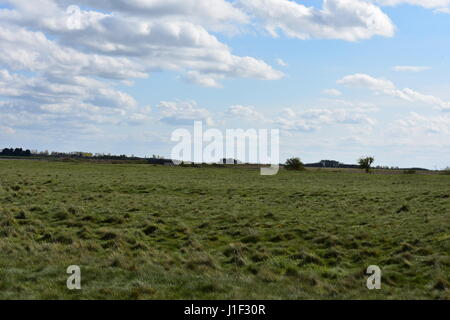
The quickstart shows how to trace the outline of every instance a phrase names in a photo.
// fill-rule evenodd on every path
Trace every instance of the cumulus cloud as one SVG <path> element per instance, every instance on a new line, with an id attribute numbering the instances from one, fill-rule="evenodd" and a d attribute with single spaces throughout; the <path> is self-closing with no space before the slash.
<path id="1" fill-rule="evenodd" d="M 0 101 L 0 126 L 29 131 L 45 132 L 57 138 L 61 133 L 65 134 L 71 132 L 79 135 L 98 134 L 100 130 L 97 125 L 117 125 L 131 114 L 138 112 L 139 108 L 134 98 L 127 94 L 111 87 L 103 82 L 88 77 L 78 76 L 69 79 L 65 78 L 59 79 L 53 75 L 51 81 L 44 76 L 35 76 L 29 77 L 2 69 L 0 73 L 0 95 L 7 101 Z"/>
<path id="2" fill-rule="evenodd" d="M 353 87 L 366 88 L 376 91 L 386 91 L 390 90 L 395 89 L 395 85 L 391 81 L 380 78 L 375 78 L 366 74 L 354 74 L 346 76 L 338 81 L 337 83 L 340 84 Z"/>
<path id="3" fill-rule="evenodd" d="M 6 4 L 0 11 L 0 65 L 3 73 L 0 91 L 1 96 L 11 102 L 3 112 L 21 112 L 32 115 L 41 114 L 35 121 L 60 122 L 64 114 L 67 119 L 98 123 L 142 123 L 149 120 L 148 112 L 142 112 L 134 98 L 125 92 L 115 89 L 116 81 L 130 85 L 134 79 L 146 78 L 153 72 L 167 70 L 179 72 L 185 81 L 206 87 L 222 87 L 221 81 L 230 78 L 249 78 L 263 80 L 279 80 L 285 75 L 262 60 L 253 57 L 235 55 L 229 47 L 218 39 L 211 31 L 227 32 L 234 31 L 255 21 L 255 17 L 268 29 L 280 29 L 290 36 L 301 38 L 317 37 L 353 40 L 368 38 L 374 35 L 392 35 L 393 26 L 388 18 L 376 6 L 357 0 L 326 0 L 320 10 L 309 8 L 289 0 L 256 0 L 232 2 L 224 0 L 170 0 L 134 1 L 80 0 L 75 3 L 71 0 L 0 0 L 0 4 Z M 197 108 L 193 107 L 177 111 L 189 119 L 189 111 L 199 116 Z M 288 66 L 282 59 L 276 59 L 277 65 Z M 183 117 L 179 114 L 172 117 L 174 121 Z M 270 12 L 274 9 L 273 21 Z"/>
<path id="4" fill-rule="evenodd" d="M 227 114 L 233 117 L 241 118 L 249 120 L 259 121 L 260 122 L 264 122 L 268 121 L 264 115 L 256 110 L 253 106 L 234 105 L 229 107 Z"/>
<path id="5" fill-rule="evenodd" d="M 192 12 L 193 1 L 170 1 L 166 2 L 156 1 L 145 3 L 133 1 L 129 3 L 119 1 L 109 4 L 111 2 L 84 1 L 85 5 L 96 9 L 101 8 L 113 10 L 109 13 L 103 13 L 93 10 L 83 10 L 75 6 L 63 7 L 63 3 L 50 0 L 38 0 L 40 3 L 18 0 L 10 1 L 14 9 L 1 11 L 2 22 L 7 24 L 9 32 L 16 32 L 8 27 L 12 25 L 25 28 L 39 29 L 41 33 L 28 31 L 28 37 L 38 38 L 44 48 L 55 48 L 59 51 L 63 51 L 66 56 L 76 55 L 81 52 L 89 54 L 94 69 L 104 66 L 104 70 L 133 70 L 136 74 L 124 74 L 122 78 L 145 76 L 149 71 L 164 70 L 173 70 L 188 73 L 187 79 L 194 78 L 189 72 L 195 72 L 205 78 L 217 80 L 227 77 L 255 78 L 265 80 L 276 80 L 282 78 L 283 74 L 262 61 L 251 57 L 241 57 L 232 54 L 230 48 L 222 43 L 203 26 L 192 21 Z M 227 1 L 215 0 L 214 6 L 203 4 L 206 8 L 200 9 L 199 16 L 219 19 L 231 19 L 232 11 L 238 19 L 237 8 L 227 13 L 226 8 L 233 8 Z M 51 35 L 57 41 L 49 41 L 46 35 Z M 47 9 L 38 14 L 36 11 L 38 7 Z M 33 52 L 27 46 L 23 51 Z M 135 13 L 143 6 L 141 14 Z"/>
<path id="6" fill-rule="evenodd" d="M 237 8 L 231 3 L 225 0 L 153 0 L 149 1 L 125 0 L 117 0 L 113 1 L 107 0 L 78 0 L 77 3 L 84 6 L 93 7 L 106 11 L 113 12 L 120 12 L 129 16 L 135 16 L 153 19 L 184 20 L 188 19 L 190 21 L 207 27 L 217 31 L 221 31 L 229 29 L 235 29 L 236 24 L 244 24 L 250 22 L 247 14 Z M 67 6 L 73 4 L 72 0 L 62 0 L 61 2 Z"/>
<path id="7" fill-rule="evenodd" d="M 446 7 L 450 5 L 450 0 L 373 0 L 371 1 L 379 4 L 383 6 L 394 6 L 404 4 L 419 6 L 430 9 L 441 8 Z"/>
<path id="8" fill-rule="evenodd" d="M 277 64 L 283 67 L 287 67 L 290 65 L 283 60 L 284 59 L 279 58 L 276 59 Z"/>
<path id="9" fill-rule="evenodd" d="M 432 116 L 427 116 L 421 115 L 415 112 L 411 112 L 408 116 L 403 119 L 396 120 L 397 127 L 399 130 L 410 133 L 417 134 L 425 133 L 430 134 L 450 134 L 450 115 Z"/>
<path id="10" fill-rule="evenodd" d="M 344 125 L 366 125 L 371 126 L 375 124 L 376 120 L 368 116 L 366 110 L 360 109 L 359 110 L 351 108 L 345 109 L 317 108 L 300 111 L 295 111 L 290 108 L 286 108 L 280 113 L 279 117 L 274 120 L 274 123 L 280 126 L 284 129 L 288 130 L 304 132 L 310 132 L 320 130 L 323 126 L 339 124 Z"/>
<path id="11" fill-rule="evenodd" d="M 406 5 L 420 6 L 426 9 L 433 9 L 434 13 L 439 13 L 450 14 L 450 0 L 372 0 L 372 2 L 382 6 L 396 6 L 405 4 Z"/>
<path id="12" fill-rule="evenodd" d="M 223 79 L 224 76 L 215 74 L 216 75 L 209 75 L 201 73 L 197 71 L 188 71 L 184 77 L 185 81 L 199 85 L 205 87 L 213 87 L 218 88 L 222 87 L 221 83 L 217 80 L 222 79 Z"/>
<path id="13" fill-rule="evenodd" d="M 336 82 L 339 84 L 349 86 L 349 87 L 366 88 L 379 94 L 383 94 L 395 97 L 410 102 L 419 102 L 432 105 L 443 111 L 450 111 L 450 102 L 431 95 L 427 95 L 413 90 L 409 88 L 399 89 L 396 86 L 393 82 L 382 78 L 377 78 L 364 74 L 352 74 L 344 77 Z"/>
<path id="14" fill-rule="evenodd" d="M 325 126 L 335 125 L 362 126 L 372 126 L 377 122 L 367 114 L 379 111 L 371 106 L 370 108 L 363 104 L 358 104 L 346 103 L 345 107 L 319 108 L 312 108 L 301 110 L 295 110 L 291 108 L 285 108 L 275 114 L 259 111 L 253 106 L 234 105 L 229 107 L 226 113 L 230 118 L 237 120 L 247 120 L 256 124 L 264 124 L 270 126 L 274 126 L 288 131 L 305 132 L 312 132 L 320 130 Z"/>
<path id="15" fill-rule="evenodd" d="M 294 1 L 286 0 L 238 0 L 239 5 L 252 15 L 258 18 L 258 20 L 271 35 L 276 37 L 281 30 L 287 37 L 302 39 L 318 38 L 325 39 L 339 39 L 349 41 L 355 41 L 363 39 L 367 39 L 377 35 L 381 36 L 390 37 L 394 35 L 395 27 L 389 17 L 377 6 L 366 1 L 354 0 L 324 0 L 322 8 L 318 9 L 300 4 Z"/>
<path id="16" fill-rule="evenodd" d="M 161 101 L 157 107 L 159 111 L 161 116 L 160 121 L 161 121 L 170 125 L 192 125 L 196 121 L 203 121 L 210 126 L 214 125 L 214 121 L 210 113 L 207 109 L 201 108 L 198 106 L 197 102 L 193 101 L 182 101 L 178 100 L 176 101 Z"/>
<path id="17" fill-rule="evenodd" d="M 229 47 L 218 39 L 210 30 L 228 32 L 239 25 L 248 23 L 248 15 L 226 0 L 202 0 L 102 1 L 80 0 L 75 3 L 70 0 L 0 0 L 0 55 L 0 106 L 2 114 L 0 121 L 2 127 L 13 127 L 29 128 L 33 122 L 35 127 L 48 128 L 63 126 L 70 127 L 75 130 L 96 132 L 95 126 L 101 124 L 141 124 L 150 121 L 149 111 L 142 109 L 132 96 L 116 88 L 120 84 L 133 85 L 133 80 L 149 77 L 151 73 L 167 70 L 181 73 L 184 80 L 207 87 L 221 87 L 220 80 L 228 78 L 248 78 L 264 80 L 279 80 L 284 74 L 261 60 L 252 57 L 234 55 Z"/>
<path id="18" fill-rule="evenodd" d="M 114 89 L 102 82 L 89 77 L 79 76 L 75 76 L 69 79 L 53 76 L 51 80 L 46 77 L 40 76 L 29 77 L 18 74 L 11 73 L 7 70 L 0 70 L 0 95 L 18 101 L 23 101 L 24 105 L 26 103 L 43 105 L 50 104 L 71 104 L 76 112 L 76 104 L 90 103 L 98 107 L 113 108 L 117 108 L 125 110 L 135 108 L 138 104 L 133 97 L 123 92 Z"/>
<path id="19" fill-rule="evenodd" d="M 0 64 L 12 70 L 28 71 L 44 73 L 47 75 L 67 75 L 68 78 L 73 75 L 97 76 L 110 79 L 142 78 L 147 75 L 143 72 L 143 67 L 132 61 L 126 58 L 120 57 L 112 57 L 88 54 L 68 47 L 61 46 L 47 38 L 44 33 L 40 32 L 30 31 L 23 27 L 19 27 L 14 25 L 5 25 L 4 22 L 0 22 Z"/>
<path id="20" fill-rule="evenodd" d="M 436 152 L 441 152 L 450 146 L 450 114 L 437 115 L 425 115 L 414 112 L 412 112 L 399 119 L 394 121 L 387 127 L 385 132 L 391 143 L 401 147 L 410 146 L 416 148 L 420 148 L 421 154 L 424 155 L 423 150 L 430 148 L 434 149 L 431 154 L 435 156 Z"/>

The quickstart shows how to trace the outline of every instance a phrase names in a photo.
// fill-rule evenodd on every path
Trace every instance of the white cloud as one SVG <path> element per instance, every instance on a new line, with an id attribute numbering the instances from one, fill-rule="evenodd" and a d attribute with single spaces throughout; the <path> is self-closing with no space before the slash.
<path id="1" fill-rule="evenodd" d="M 276 59 L 277 64 L 283 67 L 287 67 L 290 65 L 283 60 L 284 59 L 279 58 Z"/>
<path id="2" fill-rule="evenodd" d="M 223 75 L 216 75 L 218 74 L 212 75 L 202 74 L 202 73 L 195 71 L 191 71 L 187 72 L 184 78 L 187 82 L 193 83 L 204 87 L 213 87 L 218 88 L 222 87 L 218 80 L 223 78 Z"/>
<path id="3" fill-rule="evenodd" d="M 48 104 L 61 104 L 65 105 L 70 104 L 76 109 L 77 104 L 89 103 L 98 107 L 126 109 L 131 109 L 136 107 L 137 103 L 133 97 L 123 92 L 113 89 L 104 83 L 100 81 L 90 78 L 81 76 L 75 76 L 69 79 L 53 76 L 51 80 L 43 76 L 27 77 L 22 75 L 11 73 L 7 70 L 0 70 L 0 95 L 12 99 L 30 103 L 43 105 Z"/>
<path id="4" fill-rule="evenodd" d="M 320 130 L 324 126 L 328 126 L 337 124 L 350 126 L 361 125 L 371 126 L 375 124 L 376 120 L 368 116 L 366 110 L 346 109 L 339 109 L 321 108 L 309 109 L 301 111 L 295 111 L 290 108 L 286 108 L 281 113 L 274 121 L 275 124 L 281 126 L 281 128 L 288 130 L 304 132 L 308 132 Z"/>
<path id="5" fill-rule="evenodd" d="M 397 127 L 400 130 L 417 135 L 425 133 L 430 134 L 443 134 L 450 135 L 450 115 L 431 116 L 427 116 L 421 115 L 415 112 L 411 112 L 405 119 L 401 119 L 396 121 Z"/>
<path id="6" fill-rule="evenodd" d="M 272 36 L 276 37 L 280 29 L 287 37 L 302 39 L 316 38 L 327 39 L 339 39 L 349 41 L 354 41 L 371 38 L 376 35 L 390 37 L 394 35 L 395 27 L 388 16 L 382 12 L 380 8 L 375 5 L 365 1 L 355 0 L 324 0 L 322 9 L 318 9 L 300 4 L 294 1 L 284 0 L 238 0 L 239 5 L 251 14 L 257 17 L 259 21 Z"/>
<path id="7" fill-rule="evenodd" d="M 97 76 L 112 79 L 141 78 L 146 76 L 143 67 L 129 59 L 121 57 L 113 57 L 89 54 L 70 48 L 62 46 L 50 40 L 41 32 L 30 31 L 25 28 L 12 25 L 4 25 L 0 20 L 0 64 L 12 70 L 28 71 L 45 73 L 49 75 L 57 74 L 70 76 L 74 75 Z"/>
<path id="8" fill-rule="evenodd" d="M 217 31 L 221 31 L 235 28 L 236 24 L 244 24 L 249 22 L 248 16 L 242 11 L 237 8 L 231 3 L 225 0 L 153 0 L 149 1 L 133 0 L 78 0 L 77 4 L 95 8 L 111 12 L 119 12 L 128 16 L 135 16 L 147 19 L 187 20 L 197 24 L 199 24 Z M 72 0 L 63 0 L 59 1 L 66 6 L 73 4 Z"/>
<path id="9" fill-rule="evenodd" d="M 130 115 L 140 110 L 134 98 L 123 92 L 116 90 L 105 83 L 88 77 L 80 76 L 75 76 L 71 78 L 52 76 L 50 78 L 44 75 L 27 76 L 16 73 L 12 73 L 3 69 L 0 73 L 0 96 L 9 101 L 0 101 L 0 126 L 29 131 L 37 130 L 56 137 L 62 132 L 72 132 L 78 134 L 96 134 L 100 132 L 96 125 L 112 124 L 118 125 L 122 119 L 126 119 Z"/>
<path id="10" fill-rule="evenodd" d="M 275 115 L 259 112 L 256 108 L 252 106 L 235 105 L 228 108 L 227 114 L 235 119 L 252 121 L 254 123 L 272 125 L 289 131 L 308 132 L 319 131 L 323 126 L 336 125 L 348 125 L 349 127 L 362 125 L 371 126 L 377 122 L 368 116 L 368 113 L 378 111 L 371 108 L 365 108 L 352 106 L 345 108 L 314 108 L 296 111 L 291 108 L 284 108 L 282 111 Z"/>
<path id="11" fill-rule="evenodd" d="M 54 69 L 54 64 L 61 68 L 70 67 L 73 72 L 89 72 L 93 75 L 109 78 L 127 79 L 147 76 L 150 71 L 171 70 L 187 73 L 186 79 L 207 78 L 209 83 L 216 82 L 221 79 L 238 77 L 268 80 L 278 80 L 284 75 L 262 61 L 251 57 L 233 55 L 230 48 L 221 42 L 205 28 L 210 25 L 197 23 L 201 20 L 208 20 L 243 22 L 247 21 L 245 15 L 224 0 L 204 1 L 199 5 L 197 1 L 153 1 L 149 3 L 138 1 L 81 1 L 87 7 L 96 9 L 84 10 L 74 6 L 64 7 L 72 3 L 68 1 L 39 0 L 35 1 L 12 0 L 7 2 L 14 8 L 0 10 L 0 30 L 2 62 L 12 68 L 46 71 Z M 99 12 L 100 8 L 111 12 Z M 198 10 L 193 10 L 195 4 Z M 199 81 L 204 85 L 206 81 Z"/>
<path id="12" fill-rule="evenodd" d="M 257 111 L 256 111 L 255 107 L 251 106 L 233 105 L 234 106 L 230 106 L 227 112 L 230 115 L 234 117 L 248 119 L 246 120 L 250 120 L 262 122 L 266 122 L 267 120 L 263 114 Z"/>
<path id="13" fill-rule="evenodd" d="M 419 102 L 432 105 L 443 111 L 450 111 L 450 101 L 445 101 L 437 97 L 420 93 L 409 88 L 399 89 L 396 87 L 394 83 L 388 80 L 380 78 L 375 78 L 365 74 L 355 74 L 346 76 L 336 83 L 352 87 L 366 88 L 380 94 L 380 93 L 402 99 L 403 100 L 411 102 Z"/>
<path id="14" fill-rule="evenodd" d="M 425 71 L 430 69 L 430 67 L 422 66 L 395 66 L 393 69 L 398 72 L 420 72 Z"/>
<path id="15" fill-rule="evenodd" d="M 342 94 L 342 92 L 336 89 L 325 89 L 327 90 L 323 90 L 323 94 L 331 96 L 341 96 Z"/>
<path id="16" fill-rule="evenodd" d="M 395 6 L 404 4 L 418 6 L 422 7 L 426 9 L 434 9 L 434 13 L 439 13 L 450 14 L 450 0 L 373 0 L 371 1 L 383 6 Z"/>
<path id="17" fill-rule="evenodd" d="M 446 148 L 450 147 L 450 114 L 445 114 L 437 116 L 425 115 L 419 114 L 415 112 L 411 112 L 402 119 L 395 120 L 395 121 L 385 128 L 385 135 L 392 145 L 402 148 L 408 147 L 417 148 L 418 157 L 429 155 L 436 158 L 436 154 L 442 153 L 442 156 L 447 157 L 445 153 Z M 424 153 L 424 150 L 430 150 L 428 151 Z"/>
<path id="18" fill-rule="evenodd" d="M 348 86 L 352 87 L 367 88 L 377 91 L 386 91 L 390 90 L 395 89 L 395 85 L 391 81 L 380 78 L 375 78 L 365 74 L 354 74 L 346 76 L 337 82 L 339 84 Z"/>
<path id="19" fill-rule="evenodd" d="M 445 7 L 450 5 L 450 0 L 371 0 L 374 2 L 379 4 L 383 6 L 395 6 L 403 4 L 407 4 L 412 5 L 419 6 L 430 9 L 440 8 Z"/>
<path id="20" fill-rule="evenodd" d="M 199 0 L 105 1 L 81 0 L 76 2 L 82 9 L 69 0 L 0 0 L 0 4 L 7 6 L 0 9 L 0 110 L 2 115 L 0 123 L 3 127 L 20 128 L 27 130 L 34 128 L 49 129 L 65 128 L 77 132 L 98 132 L 97 125 L 108 124 L 142 124 L 151 121 L 147 111 L 143 110 L 132 96 L 114 87 L 119 84 L 132 85 L 134 80 L 148 77 L 150 73 L 167 70 L 179 72 L 186 81 L 208 87 L 221 87 L 220 81 L 229 78 L 248 78 L 264 80 L 279 80 L 285 75 L 263 61 L 252 57 L 234 55 L 229 47 L 212 34 L 210 30 L 228 32 L 248 22 L 248 16 L 230 2 L 223 0 Z M 172 120 L 189 117 L 189 109 L 181 109 Z M 203 111 L 192 107 L 191 114 L 200 115 Z"/>
<path id="21" fill-rule="evenodd" d="M 197 102 L 193 101 L 181 101 L 161 101 L 157 107 L 161 115 L 160 121 L 172 125 L 192 125 L 196 121 L 203 121 L 210 126 L 214 125 L 214 121 L 209 111 L 203 108 L 199 108 Z"/>

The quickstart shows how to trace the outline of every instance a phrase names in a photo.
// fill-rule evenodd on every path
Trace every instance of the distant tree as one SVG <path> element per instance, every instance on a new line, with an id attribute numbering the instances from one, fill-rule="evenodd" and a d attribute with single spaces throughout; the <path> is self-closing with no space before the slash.
<path id="1" fill-rule="evenodd" d="M 450 167 L 445 168 L 442 172 L 441 170 L 441 174 L 448 175 L 450 175 Z"/>
<path id="2" fill-rule="evenodd" d="M 289 170 L 295 170 L 300 171 L 305 170 L 304 164 L 301 162 L 300 158 L 290 158 L 289 160 L 288 158 L 285 164 L 285 168 Z"/>
<path id="3" fill-rule="evenodd" d="M 4 148 L 0 153 L 0 155 L 4 156 L 8 156 L 23 157 L 31 156 L 31 151 L 29 150 L 24 150 L 21 148 L 14 148 L 16 149 L 10 148 Z"/>
<path id="4" fill-rule="evenodd" d="M 371 169 L 371 167 L 375 160 L 374 157 L 361 157 L 358 161 L 358 163 L 361 169 L 363 169 L 367 172 L 365 173 L 369 173 Z"/>
<path id="5" fill-rule="evenodd" d="M 341 165 L 340 162 L 332 160 L 324 160 L 320 161 L 320 163 L 322 166 L 322 167 L 329 168 L 337 168 Z"/>

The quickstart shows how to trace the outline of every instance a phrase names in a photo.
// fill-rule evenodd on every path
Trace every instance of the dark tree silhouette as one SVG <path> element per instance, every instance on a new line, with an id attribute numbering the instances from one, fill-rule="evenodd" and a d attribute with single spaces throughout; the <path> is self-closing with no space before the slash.
<path id="1" fill-rule="evenodd" d="M 289 170 L 296 170 L 298 171 L 305 170 L 304 165 L 299 158 L 291 158 L 286 161 L 285 168 Z"/>
<path id="2" fill-rule="evenodd" d="M 23 157 L 27 157 L 31 156 L 31 151 L 29 150 L 24 150 L 21 148 L 14 148 L 16 149 L 10 148 L 4 148 L 0 154 L 2 156 L 8 156 Z"/>
<path id="3" fill-rule="evenodd" d="M 374 157 L 361 157 L 358 161 L 358 163 L 361 169 L 363 169 L 367 172 L 365 173 L 369 173 L 371 169 L 371 167 L 375 160 Z"/>

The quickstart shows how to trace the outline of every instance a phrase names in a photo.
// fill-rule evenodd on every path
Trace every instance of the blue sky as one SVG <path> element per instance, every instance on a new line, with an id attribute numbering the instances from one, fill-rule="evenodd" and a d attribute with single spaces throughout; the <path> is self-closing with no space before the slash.
<path id="1" fill-rule="evenodd" d="M 281 157 L 299 156 L 306 162 L 333 159 L 353 164 L 360 155 L 374 155 L 379 165 L 443 168 L 450 165 L 450 40 L 450 0 L 330 0 L 326 1 L 254 0 L 240 1 L 208 0 L 170 1 L 154 0 L 140 1 L 0 0 L 0 147 L 20 146 L 38 150 L 81 151 L 147 156 L 154 154 L 169 156 L 174 143 L 170 141 L 171 133 L 179 127 L 191 127 L 194 120 L 202 120 L 210 126 L 224 130 L 236 128 L 276 128 L 281 130 Z"/>

